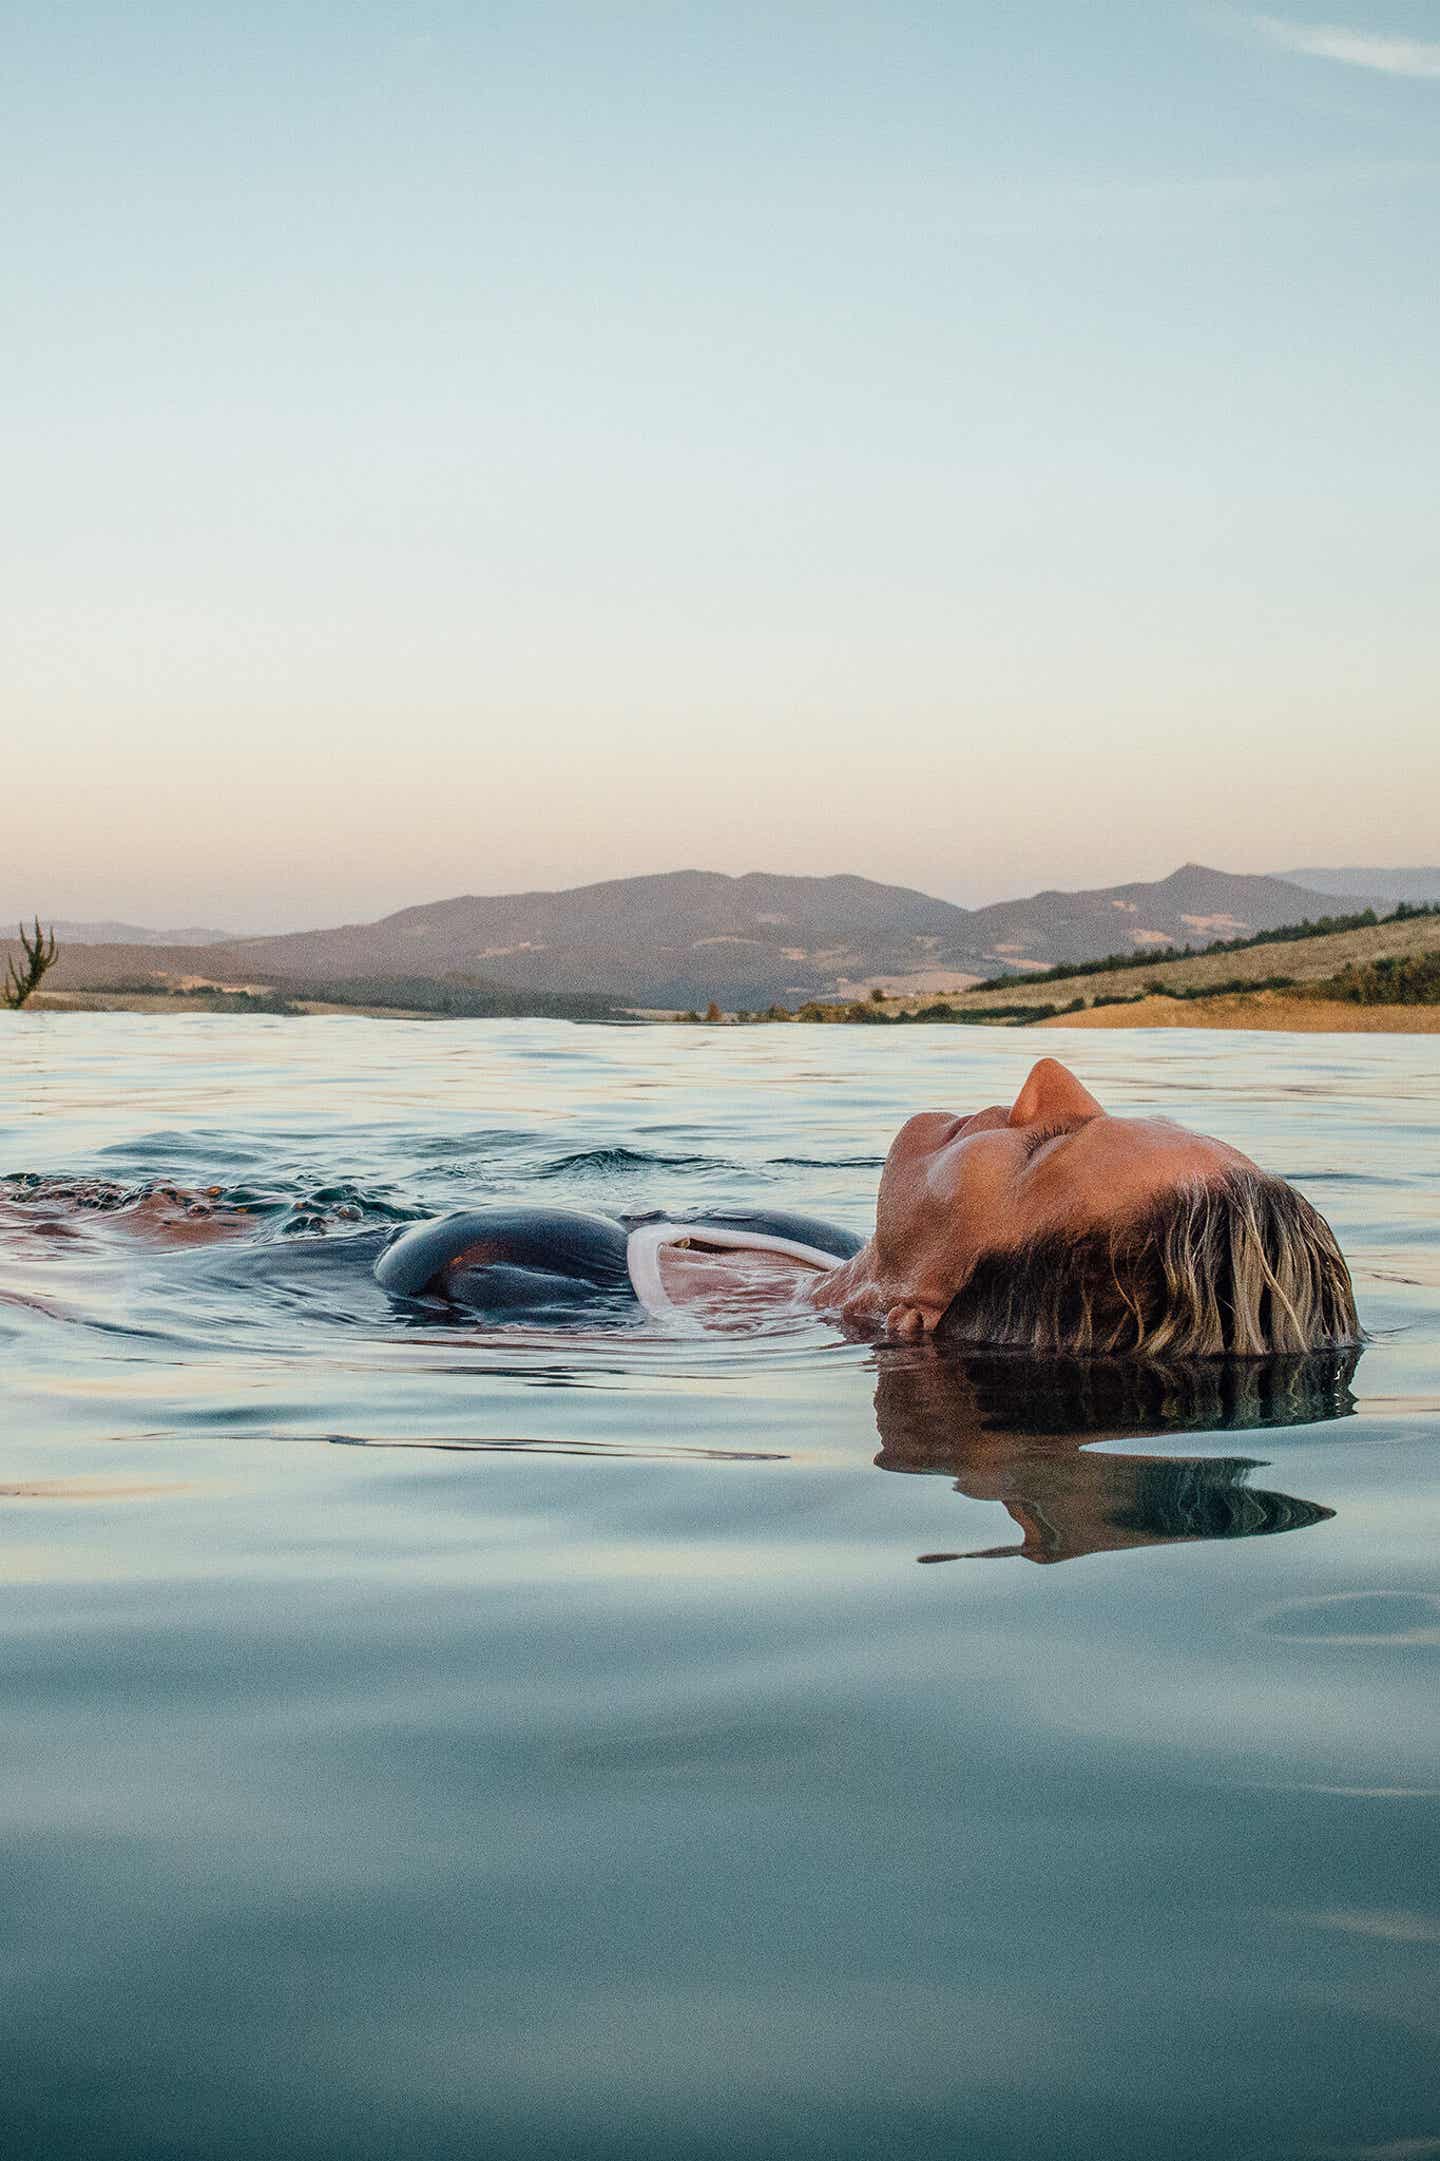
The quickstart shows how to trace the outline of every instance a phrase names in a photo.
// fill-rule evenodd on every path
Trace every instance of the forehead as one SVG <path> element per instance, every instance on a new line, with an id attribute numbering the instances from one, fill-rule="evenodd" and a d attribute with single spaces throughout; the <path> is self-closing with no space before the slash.
<path id="1" fill-rule="evenodd" d="M 1131 1206 L 1177 1184 L 1210 1178 L 1247 1161 L 1238 1152 L 1212 1137 L 1192 1132 L 1165 1118 L 1097 1116 L 1043 1148 L 1020 1173 L 1041 1205 L 1047 1198 L 1083 1200 L 1089 1210 L 1101 1217 Z"/>
<path id="2" fill-rule="evenodd" d="M 1174 1184 L 1214 1175 L 1247 1160 L 1227 1144 L 1189 1130 L 1164 1117 L 1116 1117 L 1104 1113 L 1062 1127 L 1035 1151 L 1036 1129 L 1011 1126 L 1004 1113 L 966 1132 L 956 1131 L 957 1121 L 945 1113 L 920 1113 L 907 1122 L 895 1141 L 896 1168 L 918 1170 L 934 1193 L 947 1195 L 974 1174 L 1003 1180 L 1010 1189 L 1025 1192 L 1042 1208 L 1056 1202 L 1084 1199 L 1090 1212 L 1101 1215 L 1126 1207 Z"/>
<path id="3" fill-rule="evenodd" d="M 1078 1123 L 1069 1133 L 1063 1147 L 1066 1152 L 1084 1151 L 1092 1155 L 1138 1152 L 1172 1155 L 1192 1151 L 1219 1151 L 1233 1156 L 1222 1142 L 1196 1132 L 1164 1116 L 1119 1116 L 1106 1113 Z"/>

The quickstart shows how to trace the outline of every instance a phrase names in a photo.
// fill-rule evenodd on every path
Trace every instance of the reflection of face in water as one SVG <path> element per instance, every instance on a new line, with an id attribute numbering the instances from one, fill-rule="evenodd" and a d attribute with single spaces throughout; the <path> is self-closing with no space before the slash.
<path id="1" fill-rule="evenodd" d="M 1124 1548 L 1275 1533 L 1318 1524 L 1334 1515 L 1330 1508 L 1249 1485 L 1258 1458 L 1098 1452 L 1086 1443 L 1307 1424 L 1352 1414 L 1349 1385 L 1358 1351 L 1241 1362 L 1206 1360 L 1167 1366 L 1124 1361 L 1042 1360 L 998 1353 L 949 1356 L 922 1350 L 879 1354 L 875 1409 L 881 1445 L 876 1466 L 891 1471 L 947 1475 L 967 1498 L 1001 1502 L 1022 1534 L 1020 1542 L 968 1554 L 922 1555 L 926 1561 L 1013 1556 L 1047 1563 Z"/>

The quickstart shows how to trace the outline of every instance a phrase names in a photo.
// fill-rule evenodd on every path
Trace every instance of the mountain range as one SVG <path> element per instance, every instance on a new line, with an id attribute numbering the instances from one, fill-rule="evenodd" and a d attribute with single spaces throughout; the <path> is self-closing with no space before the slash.
<path id="1" fill-rule="evenodd" d="M 1275 874 L 1316 892 L 1364 905 L 1367 901 L 1382 900 L 1392 903 L 1426 904 L 1440 902 L 1440 866 L 1395 867 L 1339 866 L 1301 869 Z"/>
<path id="2" fill-rule="evenodd" d="M 212 928 L 194 927 L 154 930 L 120 921 L 105 920 L 91 922 L 57 920 L 47 925 L 61 942 L 94 945 L 172 946 L 195 947 L 227 942 L 235 933 Z"/>
<path id="3" fill-rule="evenodd" d="M 72 946 L 63 950 L 54 985 L 78 988 L 140 980 L 258 985 L 459 977 L 541 994 L 602 993 L 633 1007 L 674 1010 L 717 1002 L 729 1009 L 799 1004 L 809 997 L 858 995 L 875 983 L 894 990 L 935 991 L 1125 950 L 1212 943 L 1336 912 L 1335 898 L 1284 880 L 1186 864 L 1165 879 L 1067 893 L 1053 890 L 971 911 L 916 891 L 846 875 L 807 878 L 758 873 L 737 877 L 691 869 L 564 890 L 454 898 L 406 909 L 373 923 L 212 944 Z"/>

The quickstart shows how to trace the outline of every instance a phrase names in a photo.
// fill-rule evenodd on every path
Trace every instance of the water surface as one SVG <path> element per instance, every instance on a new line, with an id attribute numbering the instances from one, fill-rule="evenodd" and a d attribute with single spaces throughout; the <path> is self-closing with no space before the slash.
<path id="1" fill-rule="evenodd" d="M 1440 1231 L 1435 1207 L 1440 1061 L 1433 1039 L 772 1029 L 746 1031 L 139 1016 L 0 1016 L 1 1341 L 5 1378 L 0 2119 L 9 2151 L 110 2161 L 392 2161 L 395 2156 L 982 2156 L 988 2161 L 1439 2154 Z M 1375 1344 L 1305 1423 L 1225 1424 L 1220 1403 L 1068 1433 L 996 1406 L 983 1371 L 845 1343 L 813 1319 L 743 1342 L 629 1329 L 594 1338 L 407 1327 L 343 1267 L 343 1239 L 422 1213 L 516 1194 L 614 1209 L 789 1203 L 864 1230 L 886 1141 L 910 1109 L 1005 1098 L 1043 1049 L 1067 1057 L 1111 1107 L 1181 1115 L 1295 1179 L 1337 1225 Z M 38 1181 L 80 1179 L 119 1195 L 156 1178 L 220 1188 L 253 1207 L 258 1247 L 162 1250 L 87 1214 L 66 1236 Z"/>

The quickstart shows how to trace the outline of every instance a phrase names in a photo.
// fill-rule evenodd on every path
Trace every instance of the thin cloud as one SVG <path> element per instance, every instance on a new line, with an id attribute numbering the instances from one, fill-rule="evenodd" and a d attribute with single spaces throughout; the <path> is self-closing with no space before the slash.
<path id="1" fill-rule="evenodd" d="M 1303 24 L 1269 16 L 1255 17 L 1258 27 L 1271 39 L 1291 50 L 1393 75 L 1415 78 L 1440 78 L 1440 43 L 1381 35 L 1334 25 Z"/>

